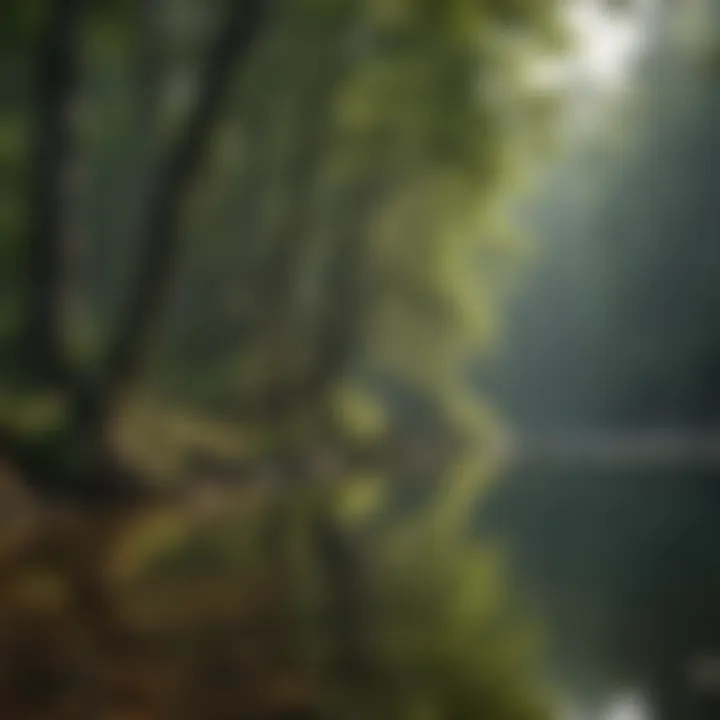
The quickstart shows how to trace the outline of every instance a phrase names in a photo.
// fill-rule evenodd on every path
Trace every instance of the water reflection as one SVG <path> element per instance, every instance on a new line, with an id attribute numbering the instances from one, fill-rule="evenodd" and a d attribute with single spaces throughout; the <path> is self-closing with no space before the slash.
<path id="1" fill-rule="evenodd" d="M 601 720 L 653 720 L 653 716 L 651 710 L 647 701 L 641 693 L 637 692 L 631 692 L 619 695 L 610 701 L 607 708 L 601 715 Z"/>
<path id="2" fill-rule="evenodd" d="M 640 691 L 628 691 L 614 695 L 598 708 L 590 708 L 577 702 L 567 701 L 560 720 L 655 720 L 655 717 L 647 700 Z"/>

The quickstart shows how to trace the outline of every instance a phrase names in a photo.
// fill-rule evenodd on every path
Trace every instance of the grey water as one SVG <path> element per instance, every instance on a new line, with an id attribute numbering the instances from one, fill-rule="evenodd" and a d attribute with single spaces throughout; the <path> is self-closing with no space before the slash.
<path id="1" fill-rule="evenodd" d="M 637 74 L 635 99 L 605 113 L 602 138 L 576 146 L 521 215 L 534 240 L 536 258 L 507 305 L 505 338 L 496 356 L 478 371 L 478 382 L 504 413 L 507 424 L 529 438 L 552 436 L 578 442 L 572 464 L 555 450 L 511 466 L 488 507 L 488 521 L 506 540 L 517 566 L 518 582 L 542 609 L 551 631 L 552 663 L 568 694 L 567 720 L 703 720 L 720 717 L 720 488 L 719 464 L 694 462 L 692 451 L 680 463 L 667 463 L 662 441 L 639 463 L 604 462 L 580 441 L 601 432 L 629 449 L 649 432 L 703 440 L 720 428 L 720 71 L 703 53 L 661 43 Z"/>

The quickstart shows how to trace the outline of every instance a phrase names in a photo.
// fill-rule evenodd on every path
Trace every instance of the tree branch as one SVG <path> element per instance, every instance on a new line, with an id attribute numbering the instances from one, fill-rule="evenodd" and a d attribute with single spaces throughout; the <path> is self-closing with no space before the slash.
<path id="1" fill-rule="evenodd" d="M 368 288 L 372 237 L 371 226 L 377 215 L 377 207 L 400 179 L 395 173 L 388 173 L 387 177 L 371 172 L 339 191 L 330 223 L 333 236 L 333 245 L 324 278 L 324 297 L 318 310 L 314 331 L 308 330 L 308 341 L 314 343 L 309 364 L 297 377 L 282 377 L 244 398 L 230 398 L 226 407 L 227 415 L 237 420 L 275 421 L 317 403 L 337 381 L 343 377 L 362 348 L 366 327 L 367 306 L 370 299 Z M 282 323 L 282 318 L 275 318 L 273 322 Z"/>
<path id="2" fill-rule="evenodd" d="M 370 173 L 369 177 L 362 178 L 356 187 L 350 189 L 338 208 L 338 220 L 340 227 L 346 226 L 337 234 L 336 245 L 328 266 L 326 297 L 318 324 L 317 347 L 312 365 L 294 393 L 298 397 L 320 396 L 344 375 L 362 350 L 367 328 L 368 307 L 371 302 L 369 283 L 372 271 L 371 264 L 372 257 L 373 223 L 377 218 L 378 206 L 382 204 L 385 194 L 390 192 L 395 180 L 391 173 L 386 177 Z M 356 215 L 354 222 L 349 219 Z"/>
<path id="3" fill-rule="evenodd" d="M 27 289 L 26 348 L 30 365 L 46 377 L 56 378 L 65 366 L 63 343 L 64 268 L 66 259 L 65 232 L 66 228 L 68 167 L 72 148 L 72 100 L 78 78 L 79 56 L 79 29 L 84 4 L 83 0 L 55 0 L 50 5 L 48 22 L 39 57 L 36 117 L 36 141 L 27 262 Z"/>
<path id="4" fill-rule="evenodd" d="M 220 115 L 223 100 L 238 63 L 247 55 L 263 22 L 265 0 L 233 0 L 229 19 L 223 23 L 200 82 L 199 97 L 178 140 L 161 170 L 151 195 L 143 257 L 136 280 L 117 334 L 109 350 L 105 371 L 102 406 L 98 419 L 105 419 L 118 395 L 131 383 L 141 368 L 148 345 L 162 310 L 176 266 L 179 252 L 181 212 L 196 173 L 207 153 L 215 126 Z"/>
<path id="5" fill-rule="evenodd" d="M 315 58 L 314 76 L 305 91 L 306 96 L 297 109 L 296 129 L 293 150 L 284 170 L 283 191 L 285 202 L 280 221 L 268 241 L 269 250 L 267 258 L 257 274 L 256 291 L 262 298 L 265 311 L 258 313 L 258 323 L 262 325 L 275 325 L 280 323 L 282 313 L 292 301 L 296 283 L 293 276 L 301 265 L 303 256 L 308 253 L 308 241 L 318 229 L 313 224 L 318 212 L 318 202 L 327 179 L 325 173 L 329 152 L 332 148 L 336 133 L 334 107 L 337 101 L 339 89 L 350 74 L 355 58 L 348 50 L 349 40 L 347 26 L 338 34 L 330 48 Z M 341 18 L 345 18 L 346 11 L 340 13 Z"/>

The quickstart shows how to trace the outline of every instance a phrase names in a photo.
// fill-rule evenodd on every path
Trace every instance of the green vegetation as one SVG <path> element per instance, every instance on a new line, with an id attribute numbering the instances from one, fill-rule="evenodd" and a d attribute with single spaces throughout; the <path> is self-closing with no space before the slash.
<path id="1" fill-rule="evenodd" d="M 533 57 L 557 45 L 561 34 L 553 7 L 515 0 L 316 0 L 270 4 L 259 0 L 103 3 L 13 2 L 2 30 L 0 145 L 0 262 L 1 453 L 12 475 L 45 511 L 19 562 L 54 567 L 67 593 L 50 593 L 52 611 L 33 609 L 31 628 L 67 602 L 75 619 L 35 641 L 48 647 L 26 659 L 23 635 L 10 637 L 3 649 L 33 683 L 36 662 L 55 662 L 63 678 L 24 698 L 5 677 L 6 712 L 82 717 L 128 702 L 142 717 L 474 718 L 532 720 L 546 716 L 546 703 L 527 663 L 524 633 L 515 633 L 493 558 L 466 525 L 485 479 L 487 462 L 478 448 L 493 424 L 468 392 L 468 368 L 492 341 L 502 273 L 516 249 L 503 222 L 508 189 L 546 133 L 547 107 L 525 83 L 523 70 Z M 109 668 L 133 686 L 105 697 L 105 679 L 88 679 L 87 664 Z M 19 610 L 11 581 L 2 603 L 8 624 Z M 73 627 L 91 644 L 79 660 Z M 162 623 L 177 611 L 182 619 L 169 630 Z M 139 658 L 159 655 L 158 666 L 145 667 Z M 132 535 L 144 518 L 148 532 Z"/>

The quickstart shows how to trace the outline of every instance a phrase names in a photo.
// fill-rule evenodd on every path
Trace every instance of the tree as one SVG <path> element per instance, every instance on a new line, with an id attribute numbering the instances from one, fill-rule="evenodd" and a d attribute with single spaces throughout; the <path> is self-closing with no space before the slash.
<path id="1" fill-rule="evenodd" d="M 139 506 L 197 496 L 199 476 L 275 482 L 292 498 L 327 479 L 337 481 L 364 468 L 392 479 L 436 478 L 461 457 L 477 429 L 463 380 L 466 365 L 489 338 L 493 289 L 487 283 L 476 297 L 477 272 L 503 254 L 495 205 L 512 150 L 512 128 L 529 128 L 532 97 L 523 84 L 523 62 L 555 37 L 553 13 L 509 0 L 382 3 L 311 0 L 300 3 L 232 2 L 106 3 L 60 0 L 12 6 L 3 43 L 6 102 L 3 118 L 7 203 L 3 269 L 2 390 L 6 410 L 0 434 L 0 453 L 21 480 L 49 510 L 70 506 L 79 523 L 124 527 Z M 350 597 L 343 538 L 334 525 L 312 520 L 318 553 L 338 604 Z M 87 617 L 111 625 L 98 584 L 95 552 L 75 577 Z M 367 437 L 342 418 L 357 411 L 360 399 L 381 405 L 387 421 Z M 410 405 L 423 408 L 410 423 Z M 56 534 L 45 545 L 61 546 Z"/>

